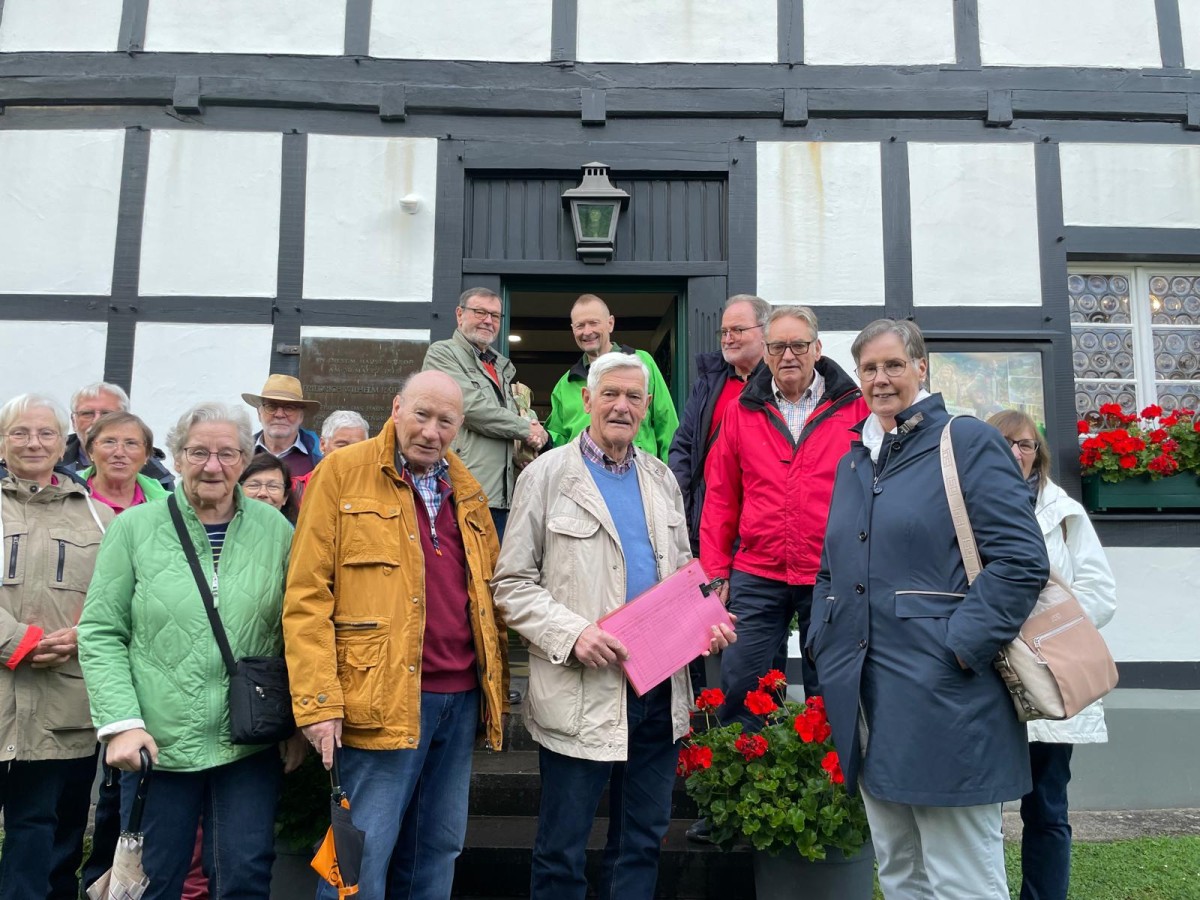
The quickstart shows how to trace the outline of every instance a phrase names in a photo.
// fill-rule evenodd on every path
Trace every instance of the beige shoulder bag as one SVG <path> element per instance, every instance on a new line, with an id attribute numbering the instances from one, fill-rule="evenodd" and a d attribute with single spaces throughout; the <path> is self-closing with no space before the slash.
<path id="1" fill-rule="evenodd" d="M 1023 722 L 1039 719 L 1066 720 L 1111 691 L 1119 681 L 1115 664 L 1101 635 L 1086 615 L 1068 585 L 1052 570 L 1050 579 L 1040 593 L 1036 604 L 1014 640 L 1001 649 L 994 662 L 1012 697 L 1019 720 Z M 940 444 L 942 474 L 951 514 L 969 582 L 973 582 L 982 569 L 961 489 L 952 444 L 949 421 L 942 432 Z"/>

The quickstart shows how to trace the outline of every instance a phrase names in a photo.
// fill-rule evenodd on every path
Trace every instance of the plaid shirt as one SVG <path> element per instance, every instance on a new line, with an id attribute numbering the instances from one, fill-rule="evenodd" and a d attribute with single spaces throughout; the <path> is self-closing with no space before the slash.
<path id="1" fill-rule="evenodd" d="M 410 479 L 415 489 L 424 503 L 431 526 L 435 523 L 443 501 L 442 478 L 448 469 L 448 463 L 444 458 L 424 475 L 419 475 L 413 471 L 401 453 L 397 450 L 396 455 L 397 467 Z"/>
<path id="2" fill-rule="evenodd" d="M 798 441 L 801 430 L 819 403 L 825 391 L 824 379 L 820 373 L 814 370 L 812 383 L 801 395 L 797 402 L 788 401 L 779 390 L 777 385 L 772 379 L 772 388 L 775 401 L 786 421 L 794 441 Z"/>
<path id="3" fill-rule="evenodd" d="M 580 449 L 585 459 L 589 460 L 615 475 L 623 475 L 633 468 L 636 450 L 631 442 L 624 460 L 619 463 L 611 459 L 590 436 L 589 432 L 586 428 L 580 435 Z"/>

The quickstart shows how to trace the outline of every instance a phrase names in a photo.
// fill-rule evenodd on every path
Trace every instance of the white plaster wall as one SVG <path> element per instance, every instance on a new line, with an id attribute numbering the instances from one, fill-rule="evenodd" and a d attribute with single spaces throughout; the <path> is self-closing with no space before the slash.
<path id="1" fill-rule="evenodd" d="M 345 3 L 328 0 L 150 0 L 147 16 L 145 44 L 146 51 L 183 52 L 308 54 L 313 55 L 343 54 L 345 34 Z"/>
<path id="2" fill-rule="evenodd" d="M 1178 0 L 1184 51 L 1185 64 L 1189 69 L 1200 70 L 1200 0 Z"/>
<path id="3" fill-rule="evenodd" d="M 432 296 L 437 159 L 436 139 L 370 138 L 311 135 L 308 143 L 304 286 L 305 297 L 430 301 Z M 415 214 L 403 212 L 399 202 L 412 194 L 421 202 Z"/>
<path id="4" fill-rule="evenodd" d="M 1108 547 L 1106 552 L 1118 584 L 1118 608 L 1111 622 L 1102 632 L 1116 661 L 1200 661 L 1200 570 L 1196 567 L 1197 548 L 1132 548 Z"/>
<path id="5" fill-rule="evenodd" d="M 1087 67 L 1156 68 L 1162 65 L 1158 39 L 1155 0 L 978 0 L 981 59 L 983 66 L 1078 66 Z"/>
<path id="6" fill-rule="evenodd" d="M 1195 228 L 1200 227 L 1200 146 L 1131 144 L 1065 144 L 1059 146 L 1065 223 L 1069 225 Z"/>
<path id="7" fill-rule="evenodd" d="M 577 55 L 579 60 L 638 62 L 778 62 L 777 0 L 583 0 L 578 0 Z"/>
<path id="8" fill-rule="evenodd" d="M 485 4 L 474 0 L 374 0 L 371 6 L 370 55 L 377 57 L 416 59 L 440 59 L 539 62 L 550 60 L 553 0 L 489 0 Z"/>
<path id="9" fill-rule="evenodd" d="M 803 9 L 804 23 L 804 62 L 809 65 L 857 65 L 954 63 L 956 59 L 952 0 L 809 0 L 805 0 Z"/>
<path id="10" fill-rule="evenodd" d="M 0 320 L 0 404 L 25 392 L 35 392 L 53 397 L 69 412 L 70 396 L 80 387 L 103 380 L 105 358 L 107 325 L 103 322 L 36 322 Z"/>
<path id="11" fill-rule="evenodd" d="M 151 135 L 141 253 L 140 295 L 271 296 L 276 295 L 282 140 L 280 133 L 193 132 L 160 130 Z"/>
<path id="12" fill-rule="evenodd" d="M 260 390 L 269 373 L 273 328 L 269 325 L 220 325 L 181 323 L 139 322 L 136 329 L 133 372 L 130 395 L 132 409 L 152 427 L 158 447 L 164 446 L 168 430 L 190 406 L 203 401 L 222 401 L 246 410 L 256 431 L 259 427 L 255 411 L 241 400 L 241 393 Z"/>
<path id="13" fill-rule="evenodd" d="M 877 143 L 799 142 L 764 142 L 757 144 L 757 282 L 759 295 L 774 303 L 803 303 L 811 306 L 884 303 L 884 288 L 880 151 Z"/>
<path id="14" fill-rule="evenodd" d="M 118 44 L 123 0 L 3 0 L 0 21 L 0 52 L 41 51 L 115 51 Z"/>
<path id="15" fill-rule="evenodd" d="M 819 336 L 822 347 L 821 351 L 822 356 L 838 364 L 857 384 L 858 380 L 850 350 L 853 341 L 859 331 L 829 331 L 821 330 Z M 814 310 L 817 314 L 819 323 L 821 318 L 821 310 L 818 308 Z M 860 323 L 865 326 L 867 321 Z"/>
<path id="16" fill-rule="evenodd" d="M 9 131 L 0 131 L 0 293 L 109 294 L 111 289 L 124 142 L 124 130 Z"/>
<path id="17" fill-rule="evenodd" d="M 1041 295 L 1033 144 L 950 144 L 912 143 L 909 148 L 914 304 L 928 306 L 1041 305 Z"/>

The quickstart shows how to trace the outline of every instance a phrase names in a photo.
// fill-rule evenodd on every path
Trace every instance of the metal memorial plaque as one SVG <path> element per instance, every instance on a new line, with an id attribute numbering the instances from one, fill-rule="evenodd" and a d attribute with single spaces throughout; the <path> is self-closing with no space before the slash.
<path id="1" fill-rule="evenodd" d="M 428 346 L 427 342 L 390 339 L 303 337 L 301 343 L 299 375 L 306 397 L 320 402 L 323 406 L 313 421 L 307 419 L 304 426 L 318 430 L 326 415 L 336 409 L 356 410 L 366 418 L 374 435 L 391 414 L 392 402 L 404 377 L 419 371 Z"/>

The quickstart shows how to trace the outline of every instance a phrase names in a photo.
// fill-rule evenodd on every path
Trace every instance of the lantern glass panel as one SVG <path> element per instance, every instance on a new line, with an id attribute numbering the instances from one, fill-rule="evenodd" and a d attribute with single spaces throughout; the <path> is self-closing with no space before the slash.
<path id="1" fill-rule="evenodd" d="M 575 202 L 575 208 L 578 222 L 580 239 L 584 241 L 610 241 L 616 205 L 614 201 L 600 201 L 598 202 Z"/>

